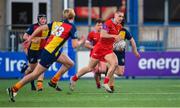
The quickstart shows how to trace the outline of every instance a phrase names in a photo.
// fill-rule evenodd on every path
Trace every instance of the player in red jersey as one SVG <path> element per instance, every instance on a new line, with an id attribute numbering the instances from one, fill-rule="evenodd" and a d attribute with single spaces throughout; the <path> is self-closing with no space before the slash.
<path id="1" fill-rule="evenodd" d="M 40 75 L 46 71 L 52 64 L 52 63 L 56 61 L 62 64 L 62 65 L 59 71 L 58 72 L 64 73 L 70 68 L 74 65 L 73 61 L 65 54 L 61 52 L 61 48 L 62 48 L 64 43 L 71 37 L 72 39 L 72 47 L 75 48 L 76 48 L 83 44 L 85 40 L 85 38 L 83 37 L 78 41 L 76 33 L 76 28 L 74 24 L 73 23 L 75 17 L 75 13 L 73 9 L 69 8 L 63 11 L 63 15 L 65 19 L 64 21 L 59 21 L 57 22 L 55 21 L 47 25 L 44 25 L 36 29 L 33 33 L 28 39 L 27 42 L 31 42 L 32 38 L 34 37 L 40 32 L 44 30 L 50 30 L 49 36 L 47 40 L 46 44 L 41 54 L 40 61 L 32 73 L 29 74 L 24 77 L 21 80 L 11 87 L 7 89 L 10 101 L 15 102 L 15 100 L 14 98 L 18 91 L 26 84 L 31 81 L 35 79 Z"/>
<path id="2" fill-rule="evenodd" d="M 123 19 L 124 13 L 123 13 L 119 10 L 117 10 L 114 15 L 114 18 L 106 21 L 103 26 L 103 28 L 101 31 L 100 37 L 101 37 L 97 44 L 95 46 L 93 50 L 92 57 L 91 55 L 90 61 L 88 65 L 82 68 L 72 77 L 71 76 L 70 83 L 70 89 L 73 90 L 74 90 L 75 85 L 77 80 L 83 75 L 86 73 L 93 71 L 94 67 L 100 62 L 98 61 L 105 60 L 109 65 L 109 66 L 106 77 L 104 79 L 104 85 L 105 90 L 111 93 L 112 91 L 109 87 L 108 82 L 109 84 L 109 79 L 113 76 L 114 72 L 118 65 L 118 61 L 116 56 L 113 51 L 113 45 L 115 41 L 121 40 L 121 38 L 119 34 L 119 32 L 122 28 L 121 22 Z"/>
<path id="3" fill-rule="evenodd" d="M 94 47 L 98 42 L 100 38 L 100 32 L 102 28 L 103 22 L 101 19 L 97 19 L 95 23 L 94 31 L 93 29 L 88 35 L 88 37 L 86 41 L 84 46 L 89 49 L 91 50 L 90 52 L 90 56 L 91 58 L 92 54 Z M 96 66 L 93 71 L 94 72 L 94 76 L 96 83 L 97 88 L 101 88 L 100 82 L 101 74 L 106 72 L 107 70 L 106 62 L 104 61 L 100 61 Z"/>

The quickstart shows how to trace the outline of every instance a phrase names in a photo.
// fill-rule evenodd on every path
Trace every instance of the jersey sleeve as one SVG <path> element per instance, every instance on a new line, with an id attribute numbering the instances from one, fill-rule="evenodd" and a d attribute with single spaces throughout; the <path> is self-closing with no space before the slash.
<path id="1" fill-rule="evenodd" d="M 27 34 L 30 35 L 34 32 L 34 28 L 33 30 L 34 26 L 35 25 L 31 25 L 26 31 Z"/>
<path id="2" fill-rule="evenodd" d="M 109 24 L 108 23 L 104 23 L 102 29 L 108 32 L 109 32 Z"/>
<path id="3" fill-rule="evenodd" d="M 51 30 L 53 22 L 47 24 L 49 29 L 50 30 Z"/>
<path id="4" fill-rule="evenodd" d="M 70 32 L 70 37 L 73 39 L 77 39 L 77 30 L 75 26 L 75 25 L 72 24 L 72 28 Z"/>
<path id="5" fill-rule="evenodd" d="M 88 35 L 87 40 L 91 42 L 92 41 L 93 41 L 92 33 L 91 31 Z"/>
<path id="6" fill-rule="evenodd" d="M 129 40 L 132 38 L 132 35 L 128 30 L 124 29 L 124 30 L 126 33 L 125 37 L 128 41 Z"/>

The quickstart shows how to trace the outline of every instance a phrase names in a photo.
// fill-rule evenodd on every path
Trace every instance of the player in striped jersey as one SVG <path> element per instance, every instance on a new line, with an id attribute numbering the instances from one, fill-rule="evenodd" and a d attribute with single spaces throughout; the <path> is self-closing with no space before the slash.
<path id="1" fill-rule="evenodd" d="M 64 73 L 70 68 L 74 65 L 74 63 L 65 53 L 61 52 L 61 48 L 62 48 L 64 43 L 70 38 L 72 38 L 72 47 L 75 48 L 76 48 L 83 44 L 85 40 L 85 38 L 83 37 L 79 40 L 77 39 L 76 28 L 74 24 L 73 23 L 75 17 L 75 13 L 73 9 L 70 8 L 66 9 L 63 12 L 64 21 L 59 21 L 57 22 L 55 21 L 47 25 L 44 25 L 35 30 L 32 35 L 28 38 L 27 42 L 30 42 L 32 39 L 34 37 L 40 32 L 44 30 L 50 30 L 50 34 L 48 38 L 45 46 L 41 54 L 40 61 L 32 73 L 29 74 L 22 79 L 14 85 L 6 90 L 8 91 L 10 101 L 15 102 L 15 100 L 14 98 L 18 91 L 26 84 L 31 81 L 35 79 L 49 68 L 52 64 L 52 63 L 56 61 L 62 64 L 62 65 L 59 71 L 57 72 L 62 73 Z"/>

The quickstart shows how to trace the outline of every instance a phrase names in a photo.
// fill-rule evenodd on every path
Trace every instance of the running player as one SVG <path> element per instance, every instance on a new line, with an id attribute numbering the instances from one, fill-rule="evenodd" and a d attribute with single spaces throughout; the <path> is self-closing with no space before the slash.
<path id="1" fill-rule="evenodd" d="M 94 30 L 89 33 L 88 36 L 87 40 L 86 41 L 84 46 L 89 49 L 91 50 L 90 53 L 90 58 L 92 55 L 93 49 L 95 45 L 96 45 L 100 38 L 100 32 L 102 28 L 103 22 L 101 19 L 97 19 L 95 23 L 95 25 Z M 97 88 L 101 88 L 100 82 L 101 74 L 106 72 L 107 70 L 106 66 L 106 62 L 104 61 L 100 61 L 94 69 L 93 72 L 94 72 L 94 76 L 96 83 Z"/>
<path id="2" fill-rule="evenodd" d="M 44 31 L 43 31 L 38 34 L 37 35 L 31 42 L 30 46 L 29 46 L 24 42 L 23 44 L 25 53 L 26 53 L 28 61 L 28 67 L 25 63 L 22 68 L 21 73 L 24 73 L 26 75 L 33 71 L 40 57 L 40 55 L 46 41 L 45 38 L 46 38 L 48 34 L 48 30 Z M 39 14 L 37 18 L 38 23 L 33 24 L 28 28 L 26 32 L 23 36 L 23 39 L 26 40 L 27 40 L 30 35 L 39 27 L 43 25 L 47 24 L 47 19 L 45 14 Z M 38 91 L 42 91 L 43 89 L 43 82 L 44 74 L 42 74 L 42 75 L 38 77 L 37 84 L 37 89 Z M 31 81 L 31 90 L 36 90 L 35 83 L 34 85 L 34 81 L 35 80 Z"/>
<path id="3" fill-rule="evenodd" d="M 97 44 L 95 46 L 93 50 L 92 57 L 91 55 L 90 61 L 88 65 L 82 68 L 72 77 L 71 76 L 70 83 L 70 89 L 73 90 L 74 90 L 75 85 L 77 80 L 83 75 L 89 72 L 93 71 L 94 67 L 100 62 L 98 61 L 105 60 L 109 65 L 109 69 L 108 67 L 107 75 L 104 79 L 104 85 L 103 85 L 106 91 L 111 93 L 112 91 L 109 87 L 108 82 L 109 84 L 109 79 L 113 76 L 114 72 L 118 65 L 118 61 L 116 56 L 113 51 L 113 46 L 114 42 L 119 40 L 122 38 L 119 36 L 119 32 L 122 28 L 121 22 L 123 19 L 124 13 L 123 13 L 119 10 L 117 10 L 114 15 L 114 18 L 106 21 L 103 26 L 103 28 L 100 35 L 101 37 Z"/>
<path id="4" fill-rule="evenodd" d="M 66 20 L 57 22 L 55 21 L 47 25 L 44 25 L 36 29 L 33 33 L 28 39 L 27 42 L 31 42 L 32 38 L 36 36 L 39 33 L 44 30 L 50 30 L 50 35 L 47 40 L 46 44 L 41 54 L 40 61 L 37 65 L 33 72 L 27 75 L 13 86 L 7 89 L 7 93 L 8 91 L 10 101 L 15 102 L 15 100 L 14 98 L 18 91 L 26 84 L 31 81 L 35 79 L 49 68 L 49 66 L 51 66 L 53 62 L 58 61 L 56 62 L 62 63 L 62 65 L 59 71 L 60 72 L 65 73 L 68 69 L 74 65 L 73 61 L 65 54 L 60 51 L 64 43 L 71 37 L 72 39 L 72 47 L 75 48 L 79 47 L 80 45 L 84 43 L 85 39 L 83 36 L 79 41 L 78 41 L 76 33 L 76 28 L 74 24 L 73 23 L 75 17 L 75 13 L 73 9 L 69 8 L 63 11 L 63 16 L 65 19 Z"/>
<path id="5" fill-rule="evenodd" d="M 140 54 L 138 53 L 135 41 L 133 37 L 129 31 L 124 28 L 120 31 L 120 36 L 121 36 L 123 40 L 119 41 L 114 44 L 114 52 L 116 55 L 118 59 L 118 67 L 115 72 L 116 75 L 120 76 L 124 75 L 125 65 L 125 48 L 126 44 L 125 40 L 126 40 L 130 41 L 131 47 L 132 45 L 132 50 L 136 57 L 139 58 L 140 58 Z M 109 83 L 111 90 L 114 91 L 114 77 L 112 77 Z"/>

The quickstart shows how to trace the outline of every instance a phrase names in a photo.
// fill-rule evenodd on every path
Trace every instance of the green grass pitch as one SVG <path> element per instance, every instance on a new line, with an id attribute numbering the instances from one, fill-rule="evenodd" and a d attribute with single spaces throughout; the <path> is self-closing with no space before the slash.
<path id="1" fill-rule="evenodd" d="M 116 79 L 115 93 L 106 93 L 103 88 L 99 89 L 97 89 L 95 85 L 95 81 L 92 79 L 80 79 L 77 84 L 74 92 L 69 91 L 69 81 L 63 81 L 59 82 L 59 84 L 63 89 L 63 91 L 59 92 L 54 90 L 54 89 L 49 87 L 47 84 L 48 80 L 44 80 L 44 91 L 40 92 L 30 90 L 30 84 L 27 85 L 19 91 L 17 96 L 16 97 L 16 102 L 14 103 L 8 101 L 8 97 L 6 93 L 6 88 L 18 81 L 19 80 L 0 80 L 0 107 L 180 107 L 180 80 L 176 79 L 120 79 Z"/>

